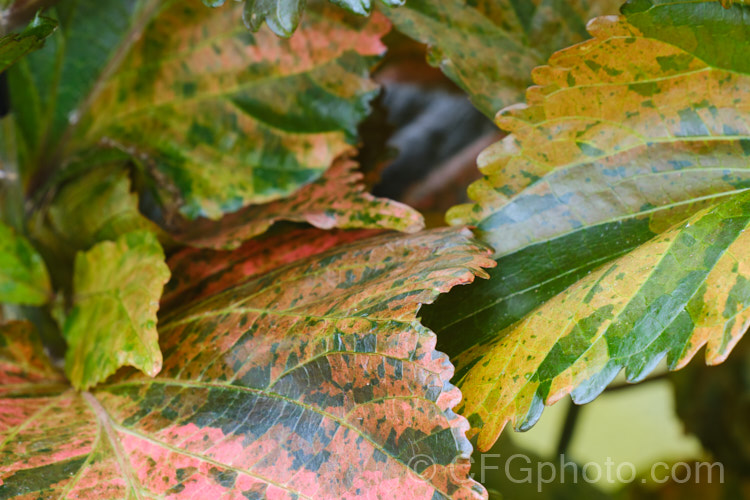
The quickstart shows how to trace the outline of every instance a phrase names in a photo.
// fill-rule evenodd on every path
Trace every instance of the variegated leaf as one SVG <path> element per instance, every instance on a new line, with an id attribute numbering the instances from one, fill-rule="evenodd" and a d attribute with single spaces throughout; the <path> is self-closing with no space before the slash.
<path id="1" fill-rule="evenodd" d="M 54 185 L 32 213 L 28 222 L 30 235 L 48 265 L 53 283 L 58 292 L 72 293 L 73 270 L 76 252 L 85 250 L 102 241 L 111 241 L 128 232 L 142 230 L 155 233 L 168 250 L 172 240 L 154 223 L 139 212 L 139 195 L 134 192 L 130 177 L 130 156 L 116 150 L 92 150 L 74 161 L 58 176 L 50 180 L 49 184 Z"/>
<path id="2" fill-rule="evenodd" d="M 750 66 L 744 55 L 750 46 L 747 5 L 725 9 L 717 2 L 632 1 L 623 8 L 624 16 L 597 18 L 588 27 L 595 39 L 559 52 L 533 73 L 537 86 L 529 88 L 526 106 L 511 106 L 498 116 L 498 124 L 513 134 L 485 151 L 478 161 L 486 177 L 470 187 L 469 194 L 477 203 L 454 208 L 448 215 L 454 224 L 474 223 L 478 237 L 493 246 L 498 267 L 489 281 L 457 293 L 423 312 L 425 323 L 441 333 L 442 348 L 458 360 L 459 383 L 465 394 L 464 413 L 480 431 L 479 448 L 489 448 L 508 420 L 525 429 L 535 421 L 544 406 L 571 391 L 578 402 L 593 399 L 622 367 L 632 381 L 641 378 L 665 354 L 674 369 L 688 361 L 700 346 L 709 342 L 708 361 L 721 362 L 742 331 L 745 307 L 742 232 L 715 242 L 723 228 L 743 224 L 745 198 L 732 198 L 750 188 Z M 677 257 L 685 264 L 652 281 L 642 274 L 647 269 L 664 270 L 675 249 L 663 238 L 696 239 L 695 254 Z M 702 238 L 685 229 L 666 230 L 692 216 L 710 227 Z M 732 245 L 732 255 L 712 255 L 711 244 Z M 728 198 L 728 202 L 708 214 L 700 211 Z M 689 261 L 698 257 L 700 244 L 706 245 L 704 262 Z M 737 213 L 725 221 L 721 217 L 733 205 Z M 589 303 L 605 308 L 596 315 Z M 594 285 L 600 276 L 609 288 Z M 645 338 L 655 342 L 644 348 Z"/>
<path id="3" fill-rule="evenodd" d="M 357 164 L 346 155 L 338 158 L 320 179 L 302 188 L 289 198 L 262 205 L 254 205 L 226 216 L 218 222 L 204 219 L 184 223 L 174 237 L 192 246 L 220 249 L 235 249 L 247 240 L 264 232 L 275 222 L 281 220 L 306 222 L 323 229 L 340 228 L 373 228 L 390 229 L 407 232 L 416 232 L 424 227 L 423 218 L 418 212 L 403 204 L 383 198 L 377 198 L 366 192 L 362 180 L 362 174 L 356 170 Z"/>
<path id="4" fill-rule="evenodd" d="M 34 377 L 25 370 L 28 336 L 12 340 L 4 330 L 1 345 L 16 344 L 9 363 L 0 349 L 0 494 L 7 499 L 27 495 L 61 498 L 195 497 L 248 498 L 389 498 L 402 493 L 414 498 L 480 498 L 487 493 L 468 476 L 471 447 L 465 436 L 467 421 L 450 411 L 461 395 L 448 381 L 453 371 L 447 357 L 434 350 L 435 336 L 415 319 L 419 306 L 457 284 L 470 282 L 491 260 L 462 230 L 445 229 L 408 236 L 389 234 L 345 245 L 284 265 L 195 304 L 169 312 L 159 327 L 165 367 L 156 379 L 125 371 L 91 393 L 80 394 L 59 387 L 59 377 Z"/>
<path id="5" fill-rule="evenodd" d="M 247 242 L 233 251 L 216 251 L 191 247 L 186 248 L 169 258 L 168 263 L 174 274 L 165 289 L 161 301 L 162 307 L 168 309 L 176 305 L 183 305 L 221 292 L 271 270 L 291 263 L 301 258 L 316 255 L 339 245 L 347 244 L 383 233 L 377 230 L 323 230 L 312 228 L 302 228 L 291 230 L 285 228 L 277 231 L 273 231 L 258 238 Z"/>
<path id="6" fill-rule="evenodd" d="M 356 140 L 358 122 L 366 116 L 377 87 L 369 78 L 369 69 L 384 49 L 379 37 L 391 27 L 382 15 L 351 19 L 339 9 L 325 5 L 309 11 L 296 37 L 286 41 L 265 30 L 253 35 L 240 24 L 241 6 L 207 9 L 197 0 L 99 2 L 86 0 L 69 8 L 57 7 L 57 16 L 65 16 L 66 23 L 44 48 L 31 56 L 10 75 L 11 95 L 25 110 L 15 116 L 20 130 L 22 165 L 33 187 L 46 173 L 41 168 L 102 141 L 127 151 L 140 159 L 163 189 L 161 194 L 170 212 L 177 205 L 185 216 L 216 218 L 249 204 L 267 202 L 284 197 L 317 178 Z"/>
<path id="7" fill-rule="evenodd" d="M 522 99 L 524 89 L 531 83 L 530 76 L 533 68 L 543 63 L 552 52 L 588 38 L 585 26 L 590 17 L 616 13 L 623 0 L 483 0 L 476 1 L 459 0 L 409 0 L 403 8 L 383 10 L 396 28 L 413 38 L 430 46 L 429 61 L 436 66 L 440 66 L 447 76 L 468 93 L 475 107 L 491 118 L 499 109 Z"/>

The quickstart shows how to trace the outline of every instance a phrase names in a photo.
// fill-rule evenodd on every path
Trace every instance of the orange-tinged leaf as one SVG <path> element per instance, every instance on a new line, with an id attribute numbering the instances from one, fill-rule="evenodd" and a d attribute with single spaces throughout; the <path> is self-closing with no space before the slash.
<path id="1" fill-rule="evenodd" d="M 107 384 L 82 395 L 60 389 L 40 392 L 36 380 L 0 388 L 0 414 L 13 417 L 0 420 L 0 492 L 11 498 L 25 494 L 69 498 L 171 497 L 388 498 L 404 493 L 413 498 L 482 498 L 487 493 L 468 476 L 471 446 L 464 436 L 469 424 L 450 410 L 461 395 L 448 381 L 454 371 L 447 357 L 434 350 L 435 336 L 416 321 L 417 308 L 453 286 L 471 281 L 489 262 L 486 251 L 461 230 L 445 229 L 411 235 L 387 234 L 341 246 L 281 266 L 199 302 L 168 312 L 160 326 L 160 341 L 164 356 L 164 368 L 157 379 L 124 370 Z M 54 454 L 40 448 L 50 430 L 55 437 Z"/>
<path id="2" fill-rule="evenodd" d="M 311 228 L 301 228 L 271 233 L 247 242 L 233 251 L 213 251 L 208 249 L 186 248 L 171 257 L 167 262 L 173 274 L 171 281 L 167 285 L 161 300 L 162 307 L 168 309 L 177 304 L 184 305 L 223 291 L 259 275 L 297 260 L 319 254 L 338 245 L 348 244 L 363 239 L 375 236 L 383 232 L 375 230 L 332 230 L 328 231 Z"/>
<path id="3" fill-rule="evenodd" d="M 366 192 L 362 180 L 362 174 L 356 170 L 357 164 L 346 155 L 336 159 L 333 164 L 320 179 L 304 187 L 288 198 L 263 205 L 253 205 L 232 214 L 225 215 L 219 222 L 203 219 L 183 224 L 174 237 L 192 246 L 220 249 L 235 249 L 247 240 L 264 232 L 275 222 L 281 220 L 305 222 L 322 229 L 341 228 L 377 228 L 413 232 L 424 228 L 423 218 L 418 212 L 403 204 L 383 198 L 377 198 Z"/>

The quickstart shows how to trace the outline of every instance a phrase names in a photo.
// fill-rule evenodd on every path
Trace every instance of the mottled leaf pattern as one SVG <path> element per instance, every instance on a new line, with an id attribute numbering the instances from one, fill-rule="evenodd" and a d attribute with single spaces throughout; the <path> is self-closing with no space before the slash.
<path id="1" fill-rule="evenodd" d="M 235 249 L 247 240 L 264 232 L 275 222 L 281 220 L 307 222 L 322 229 L 341 228 L 379 228 L 410 232 L 418 231 L 424 227 L 423 217 L 410 207 L 394 201 L 375 197 L 366 192 L 362 180 L 362 174 L 356 170 L 357 164 L 346 155 L 337 159 L 320 179 L 302 188 L 289 198 L 262 205 L 254 205 L 228 215 L 218 222 L 204 219 L 184 224 L 173 237 L 192 246 L 222 249 Z"/>
<path id="2" fill-rule="evenodd" d="M 43 260 L 28 240 L 3 223 L 0 223 L 0 302 L 20 304 L 40 305 L 48 301 L 51 295 L 50 280 Z"/>
<path id="3" fill-rule="evenodd" d="M 746 257 L 750 246 L 750 194 L 743 193 L 717 206 L 699 212 L 682 225 L 664 233 L 620 258 L 596 270 L 533 312 L 522 321 L 506 329 L 490 342 L 471 348 L 456 358 L 457 367 L 468 367 L 460 382 L 466 401 L 461 410 L 480 431 L 479 447 L 489 449 L 508 421 L 526 430 L 539 418 L 545 404 L 551 404 L 569 393 L 578 404 L 588 402 L 597 397 L 623 368 L 630 382 L 640 381 L 666 356 L 669 369 L 680 369 L 705 345 L 707 364 L 721 363 L 750 325 L 750 260 Z"/>
<path id="4" fill-rule="evenodd" d="M 178 207 L 188 218 L 203 216 L 217 218 L 251 203 L 262 203 L 284 197 L 317 178 L 356 141 L 357 125 L 367 114 L 377 87 L 369 78 L 369 68 L 384 49 L 379 37 L 391 28 L 383 15 L 351 19 L 343 10 L 329 6 L 309 10 L 295 38 L 286 41 L 265 30 L 253 35 L 241 25 L 241 5 L 208 10 L 197 0 L 100 2 L 95 0 L 84 0 L 57 13 L 67 19 L 65 28 L 10 76 L 12 98 L 29 110 L 16 116 L 22 139 L 22 159 L 31 173 L 44 165 L 103 141 L 139 157 L 163 189 L 162 196 L 170 211 Z M 91 40 L 103 32 L 109 33 L 102 42 Z M 50 68 L 61 68 L 59 74 L 50 73 Z"/>
<path id="5" fill-rule="evenodd" d="M 45 382 L 56 384 L 66 385 L 64 377 L 50 363 L 41 341 L 30 323 L 16 321 L 0 325 L 0 395 L 4 396 L 11 392 L 13 386 L 28 384 L 30 389 L 31 384 L 38 384 L 41 390 Z M 0 432 L 5 433 L 13 417 L 12 412 L 2 411 L 0 415 Z M 7 434 L 2 436 L 2 441 L 5 445 Z M 5 405 L 2 410 L 6 410 Z"/>
<path id="6" fill-rule="evenodd" d="M 398 29 L 413 38 L 430 46 L 429 60 L 468 93 L 475 107 L 491 118 L 499 109 L 522 99 L 524 90 L 531 83 L 530 76 L 533 68 L 543 63 L 552 52 L 588 38 L 585 26 L 588 19 L 595 16 L 615 13 L 624 0 L 481 0 L 477 1 L 459 0 L 409 0 L 403 8 L 382 10 Z"/>
<path id="7" fill-rule="evenodd" d="M 253 31 L 258 31 L 265 21 L 271 30 L 279 36 L 290 37 L 297 28 L 305 6 L 306 0 L 245 0 L 242 19 L 247 27 Z M 332 3 L 341 6 L 354 13 L 362 15 L 370 15 L 372 8 L 373 0 L 328 0 Z M 406 0 L 380 0 L 384 5 L 395 6 L 403 5 Z M 224 4 L 226 0 L 202 0 L 209 6 L 216 7 Z"/>
<path id="8" fill-rule="evenodd" d="M 167 309 L 175 305 L 184 305 L 199 299 L 209 297 L 266 272 L 293 262 L 301 258 L 316 255 L 339 245 L 347 244 L 383 233 L 376 230 L 323 230 L 312 228 L 298 228 L 300 229 L 275 231 L 250 241 L 233 251 L 218 251 L 188 247 L 170 257 L 168 263 L 172 273 L 172 278 L 166 287 L 161 300 L 162 307 Z"/>
<path id="9" fill-rule="evenodd" d="M 744 209 L 738 194 L 750 187 L 750 120 L 750 78 L 743 68 L 747 33 L 747 7 L 736 5 L 727 11 L 717 2 L 646 2 L 633 2 L 622 9 L 628 17 L 602 17 L 589 24 L 595 39 L 559 52 L 533 73 L 536 85 L 527 91 L 528 106 L 512 106 L 498 116 L 498 124 L 513 134 L 485 151 L 478 161 L 486 177 L 470 187 L 469 195 L 478 203 L 454 208 L 448 215 L 453 224 L 476 224 L 478 237 L 493 246 L 498 267 L 489 282 L 458 293 L 424 311 L 425 324 L 442 331 L 443 349 L 458 359 L 466 414 L 481 430 L 479 446 L 487 449 L 509 419 L 522 429 L 534 422 L 543 406 L 570 391 L 579 402 L 593 398 L 623 366 L 634 381 L 644 375 L 665 354 L 674 368 L 687 361 L 701 344 L 709 342 L 708 360 L 716 363 L 724 357 L 741 331 L 744 306 L 741 287 L 731 293 L 722 288 L 744 280 L 740 234 L 715 241 L 724 226 L 743 223 Z M 703 244 L 735 245 L 731 256 L 717 258 L 696 262 L 689 261 L 663 241 L 663 231 L 726 198 L 740 207 L 729 221 L 720 222 L 722 207 L 704 220 L 708 237 L 682 232 L 674 240 L 693 238 Z M 659 281 L 644 280 L 641 269 L 665 269 L 673 251 L 686 264 Z M 700 58 L 686 49 L 705 52 L 705 45 L 693 43 L 712 37 L 723 42 L 721 54 Z M 605 269 L 617 269 L 606 280 L 623 280 L 622 284 L 606 281 L 614 293 L 593 283 Z M 648 35 L 629 22 L 634 9 L 638 26 L 664 22 L 671 28 L 660 30 L 652 26 Z M 549 324 L 531 331 L 527 325 L 541 314 Z M 647 349 L 632 339 L 632 335 L 655 340 Z M 725 274 L 719 290 L 712 289 L 719 268 Z M 553 300 L 517 325 L 513 324 L 554 296 Z M 665 315 L 687 308 L 673 323 Z M 611 310 L 589 311 L 589 301 Z M 684 47 L 672 40 L 678 26 Z M 554 323 L 568 317 L 572 323 L 564 327 Z M 680 295 L 689 291 L 691 303 Z M 692 42 L 684 34 L 693 29 Z"/>
<path id="10" fill-rule="evenodd" d="M 0 37 L 0 74 L 23 56 L 42 47 L 46 38 L 55 30 L 57 23 L 54 21 L 45 17 L 37 16 L 29 25 L 26 29 L 19 33 L 11 33 L 4 36 Z"/>
<path id="11" fill-rule="evenodd" d="M 73 279 L 74 307 L 65 320 L 63 333 L 68 344 L 65 363 L 67 376 L 76 388 L 85 390 L 104 380 L 122 366 L 134 366 L 152 377 L 159 373 L 162 363 L 156 327 L 156 315 L 162 290 L 171 275 L 162 249 L 154 234 L 146 231 L 137 231 L 123 234 L 115 241 L 105 241 L 97 244 L 91 250 L 77 253 Z"/>
<path id="12" fill-rule="evenodd" d="M 160 343 L 165 356 L 163 370 L 155 380 L 138 373 L 122 373 L 111 382 L 83 395 L 50 387 L 58 380 L 26 380 L 15 366 L 0 375 L 0 381 L 15 376 L 21 383 L 0 385 L 0 480 L 0 493 L 7 497 L 24 494 L 62 498 L 184 497 L 249 498 L 390 498 L 403 491 L 413 498 L 480 498 L 487 493 L 468 477 L 470 446 L 464 435 L 467 421 L 450 411 L 461 395 L 448 381 L 453 371 L 447 357 L 434 351 L 435 336 L 416 321 L 417 308 L 453 286 L 471 281 L 490 261 L 483 250 L 459 230 L 443 229 L 410 236 L 390 234 L 335 248 L 279 268 L 180 311 L 172 311 L 160 326 Z M 54 436 L 54 454 L 39 445 Z"/>
<path id="13" fill-rule="evenodd" d="M 287 42 L 266 31 L 251 36 L 239 23 L 239 8 L 207 10 L 196 0 L 174 0 L 166 3 L 122 64 L 124 68 L 105 85 L 93 106 L 109 112 L 96 115 L 83 141 L 88 143 L 102 136 L 146 154 L 156 170 L 173 182 L 183 199 L 182 213 L 191 218 L 202 215 L 213 219 L 251 203 L 259 203 L 281 198 L 321 176 L 339 155 L 350 149 L 359 122 L 369 113 L 369 102 L 378 89 L 368 78 L 370 65 L 384 49 L 379 38 L 390 28 L 383 16 L 375 16 L 354 26 L 339 13 L 310 11 L 296 36 Z"/>

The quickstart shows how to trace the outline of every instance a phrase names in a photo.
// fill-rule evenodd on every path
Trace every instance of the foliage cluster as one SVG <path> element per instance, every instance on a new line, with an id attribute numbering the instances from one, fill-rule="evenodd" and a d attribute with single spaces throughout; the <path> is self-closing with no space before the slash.
<path id="1" fill-rule="evenodd" d="M 577 404 L 595 399 L 622 370 L 629 382 L 643 381 L 661 362 L 676 371 L 702 351 L 709 365 L 725 361 L 750 322 L 750 4 L 701 0 L 541 0 L 333 0 L 248 0 L 238 3 L 221 0 L 0 0 L 0 70 L 12 108 L 0 124 L 0 498 L 484 498 L 488 492 L 470 476 L 471 444 L 488 451 L 508 423 L 522 431 L 536 423 L 544 407 L 570 394 Z M 410 206 L 369 195 L 356 161 L 359 130 L 381 88 L 372 75 L 387 49 L 382 39 L 393 29 L 429 47 L 428 58 L 507 134 L 476 160 L 484 176 L 469 187 L 470 202 L 447 212 L 448 227 L 425 229 L 422 216 Z"/>

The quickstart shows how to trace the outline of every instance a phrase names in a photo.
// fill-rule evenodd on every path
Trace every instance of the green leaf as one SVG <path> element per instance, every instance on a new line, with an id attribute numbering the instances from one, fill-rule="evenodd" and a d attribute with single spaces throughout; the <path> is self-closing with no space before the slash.
<path id="1" fill-rule="evenodd" d="M 317 253 L 314 247 L 295 261 L 251 278 L 205 300 L 170 312 L 159 327 L 165 366 L 157 379 L 125 372 L 88 394 L 58 388 L 58 378 L 33 379 L 26 369 L 29 337 L 9 338 L 5 330 L 0 333 L 0 346 L 12 345 L 9 353 L 0 349 L 0 413 L 4 416 L 0 430 L 0 491 L 6 499 L 24 495 L 71 498 L 223 497 L 228 498 L 390 498 L 396 490 L 417 498 L 482 498 L 487 492 L 469 477 L 471 444 L 465 439 L 466 421 L 450 410 L 461 396 L 448 382 L 453 370 L 447 357 L 434 351 L 435 336 L 416 321 L 418 307 L 454 285 L 469 282 L 490 261 L 464 230 L 444 229 L 406 236 L 390 234 Z M 216 258 L 226 263 L 226 256 L 217 252 Z"/>
<path id="2" fill-rule="evenodd" d="M 54 232 L 60 244 L 76 250 L 86 250 L 96 243 L 107 240 L 113 240 L 125 233 L 138 230 L 146 230 L 156 233 L 160 232 L 158 226 L 142 215 L 138 207 L 138 195 L 131 191 L 131 183 L 126 164 L 119 154 L 110 160 L 105 157 L 99 157 L 96 165 L 79 174 L 73 175 L 71 179 L 61 185 L 48 207 L 44 210 L 49 230 Z M 90 165 L 91 159 L 87 159 L 85 163 Z"/>
<path id="3" fill-rule="evenodd" d="M 379 37 L 390 28 L 383 16 L 350 19 L 339 9 L 328 7 L 309 11 L 295 39 L 282 40 L 266 30 L 253 35 L 240 25 L 241 6 L 208 10 L 197 0 L 181 0 L 113 3 L 87 0 L 57 8 L 57 15 L 67 20 L 57 37 L 10 75 L 11 94 L 29 110 L 16 118 L 24 140 L 21 148 L 28 172 L 104 141 L 138 156 L 161 187 L 168 214 L 178 208 L 191 219 L 200 216 L 216 218 L 250 204 L 264 203 L 287 196 L 316 179 L 357 139 L 357 125 L 366 115 L 378 87 L 369 78 L 369 69 L 384 49 Z M 108 35 L 97 40 L 103 30 Z"/>
<path id="4" fill-rule="evenodd" d="M 204 219 L 183 224 L 173 237 L 192 246 L 222 249 L 235 249 L 245 241 L 265 232 L 274 223 L 281 220 L 304 222 L 323 229 L 340 228 L 373 228 L 390 229 L 407 232 L 414 232 L 424 228 L 424 220 L 418 212 L 403 204 L 383 198 L 377 198 L 366 192 L 362 180 L 362 174 L 356 170 L 357 164 L 346 155 L 335 160 L 333 164 L 320 179 L 302 188 L 289 198 L 262 205 L 254 205 L 225 216 L 220 222 Z"/>
<path id="5" fill-rule="evenodd" d="M 99 243 L 87 252 L 80 252 L 76 257 L 74 276 L 74 307 L 65 320 L 63 334 L 69 346 L 65 359 L 66 373 L 76 388 L 85 390 L 104 380 L 122 366 L 133 366 L 152 377 L 158 374 L 162 365 L 162 355 L 158 345 L 158 334 L 156 328 L 159 298 L 170 275 L 162 248 L 154 235 L 146 230 L 123 234 L 114 242 L 107 241 Z"/>
<path id="6" fill-rule="evenodd" d="M 430 47 L 429 62 L 441 68 L 447 76 L 468 93 L 474 105 L 488 117 L 492 117 L 502 107 L 517 102 L 523 98 L 523 92 L 531 83 L 530 75 L 533 68 L 541 64 L 556 50 L 589 38 L 584 26 L 591 17 L 615 13 L 624 0 L 482 0 L 478 1 L 458 0 L 409 0 L 403 8 L 383 10 L 398 30 Z"/>
<path id="7" fill-rule="evenodd" d="M 94 0 L 85 0 L 78 2 L 62 2 L 46 13 L 60 21 L 60 27 L 41 50 L 35 52 L 11 69 L 8 74 L 10 93 L 15 108 L 14 117 L 18 129 L 17 142 L 19 153 L 19 165 L 25 184 L 29 184 L 35 175 L 46 179 L 48 172 L 37 173 L 42 165 L 57 165 L 60 161 L 61 150 L 80 120 L 90 107 L 92 98 L 119 65 L 134 38 L 153 13 L 154 1 L 147 7 L 145 1 L 127 0 L 119 2 L 98 2 Z"/>
<path id="8" fill-rule="evenodd" d="M 51 298 L 51 290 L 49 277 L 43 260 L 31 244 L 22 236 L 17 234 L 12 228 L 0 222 L 0 302 L 19 304 L 38 305 L 46 303 Z"/>
<path id="9" fill-rule="evenodd" d="M 129 172 L 129 155 L 113 150 L 96 150 L 70 164 L 59 176 L 48 183 L 56 186 L 45 195 L 45 201 L 40 203 L 30 217 L 29 232 L 49 266 L 53 282 L 58 290 L 70 291 L 75 254 L 81 250 L 87 250 L 98 242 L 115 239 L 130 231 L 145 230 L 155 233 L 164 245 L 171 241 L 159 227 L 140 213 L 138 195 L 131 191 L 131 182 Z"/>
<path id="10" fill-rule="evenodd" d="M 664 269 L 652 259 L 671 259 L 670 246 L 658 243 L 669 228 L 700 212 L 726 199 L 702 224 L 715 220 L 708 233 L 744 220 L 744 198 L 732 198 L 750 187 L 750 119 L 750 75 L 740 66 L 724 67 L 740 60 L 729 55 L 744 52 L 749 39 L 745 22 L 748 7 L 736 5 L 727 11 L 717 2 L 655 2 L 650 10 L 639 10 L 632 25 L 630 16 L 599 18 L 588 25 L 595 39 L 559 52 L 533 73 L 536 85 L 527 92 L 528 106 L 512 106 L 498 115 L 498 124 L 512 134 L 480 155 L 479 164 L 486 176 L 468 190 L 476 204 L 453 208 L 448 216 L 453 224 L 476 224 L 478 237 L 493 247 L 498 265 L 489 281 L 452 295 L 424 312 L 425 323 L 439 331 L 444 342 L 440 347 L 456 358 L 466 400 L 464 410 L 474 427 L 482 427 L 478 446 L 486 450 L 509 420 L 522 429 L 533 424 L 543 407 L 570 391 L 578 402 L 592 400 L 623 366 L 631 380 L 638 380 L 665 354 L 674 369 L 688 361 L 698 347 L 709 342 L 708 361 L 721 362 L 740 334 L 746 305 L 742 289 L 744 250 L 736 254 L 738 269 L 729 264 L 730 254 L 717 261 L 705 250 L 705 263 L 678 257 L 686 263 L 656 281 L 644 281 L 640 268 Z M 721 39 L 721 56 L 698 58 L 672 38 L 671 29 L 642 32 L 645 16 L 693 32 L 691 40 Z M 621 275 L 627 291 L 612 297 L 592 284 L 592 277 L 613 268 L 609 281 Z M 533 332 L 523 326 L 541 314 L 552 324 L 559 318 L 575 317 L 568 329 L 551 324 Z M 613 308 L 583 317 L 575 312 L 590 310 L 584 295 L 574 295 L 588 286 L 593 287 L 588 301 Z M 626 343 L 646 326 L 655 343 L 639 354 L 640 342 Z M 738 287 L 733 293 L 711 289 L 718 279 L 705 274 L 723 268 L 725 285 Z M 718 221 L 732 203 L 737 204 L 736 220 Z M 685 307 L 689 318 L 679 315 L 674 325 L 666 316 Z M 736 235 L 717 242 L 725 246 L 741 236 Z M 642 261 L 622 266 L 636 254 Z M 690 231 L 679 232 L 679 238 L 690 239 Z M 706 318 L 715 318 L 715 323 L 704 329 Z M 683 42 L 698 51 L 705 45 Z M 706 304 L 699 317 L 696 303 Z M 623 8 L 630 13 L 637 1 Z M 496 347 L 511 337 L 515 342 Z"/>
<path id="11" fill-rule="evenodd" d="M 290 37 L 297 28 L 305 6 L 305 0 L 245 0 L 242 20 L 248 28 L 256 33 L 265 22 L 274 33 L 282 37 Z M 332 3 L 360 15 L 369 15 L 372 10 L 372 0 L 328 0 Z M 406 0 L 380 0 L 384 5 L 395 6 L 403 5 Z M 223 5 L 226 0 L 203 0 L 206 5 L 216 7 Z"/>
<path id="12" fill-rule="evenodd" d="M 37 16 L 21 33 L 11 33 L 4 36 L 0 37 L 0 74 L 13 64 L 27 54 L 42 47 L 46 38 L 55 31 L 57 24 L 54 20 L 41 16 Z"/>

